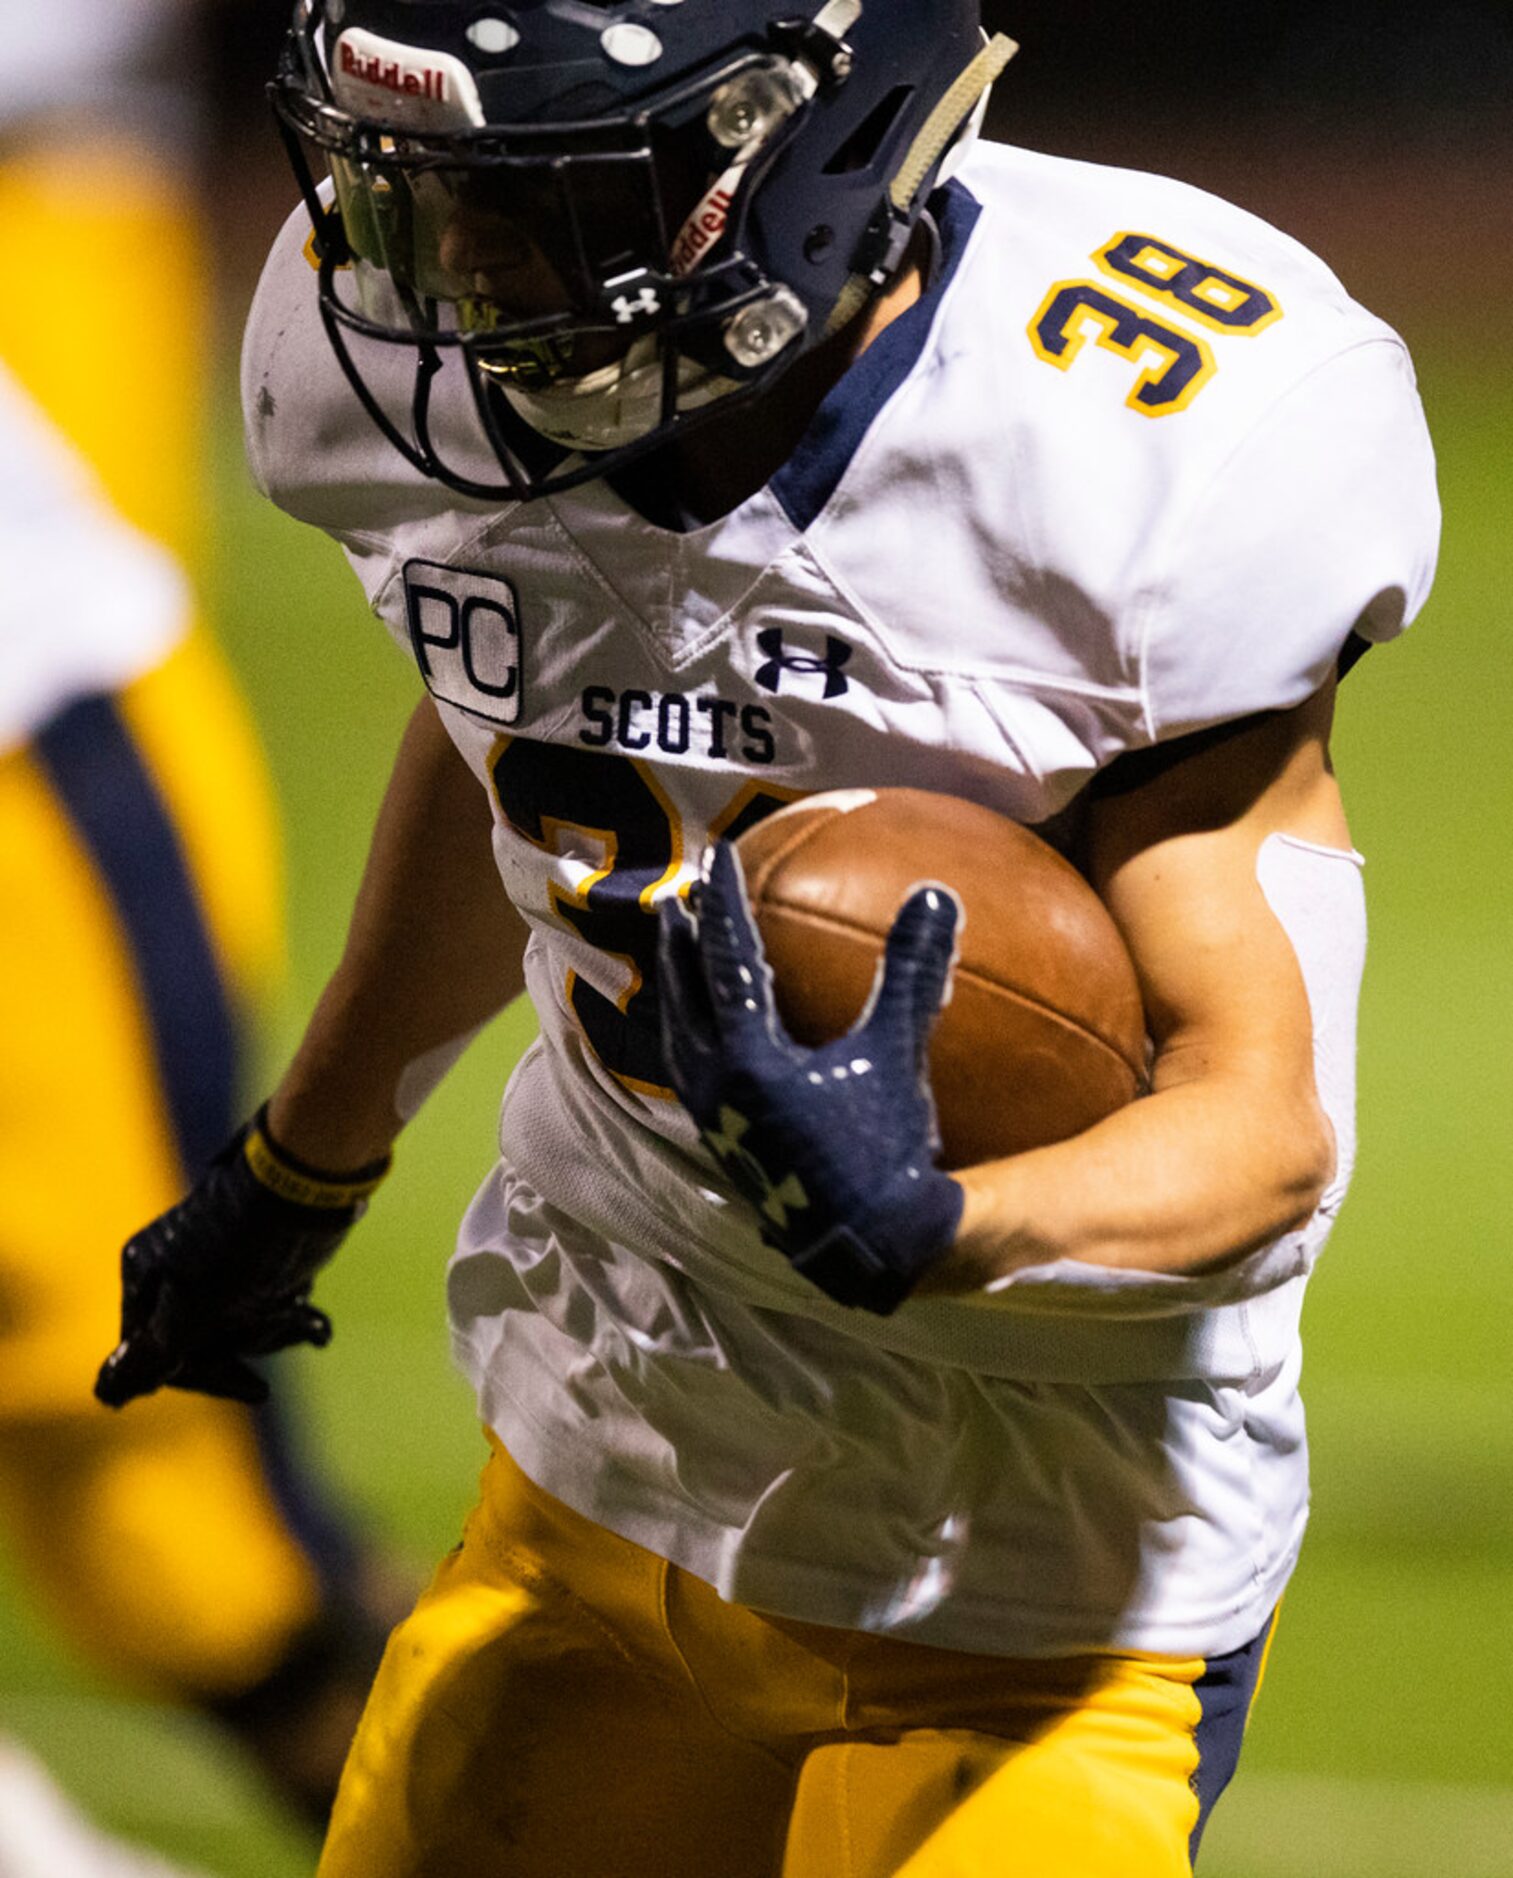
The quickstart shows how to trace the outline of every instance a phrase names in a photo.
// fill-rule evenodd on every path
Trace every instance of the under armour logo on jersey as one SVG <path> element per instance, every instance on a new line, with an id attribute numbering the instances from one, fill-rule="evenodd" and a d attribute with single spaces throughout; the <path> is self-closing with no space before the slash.
<path id="1" fill-rule="evenodd" d="M 785 649 L 785 632 L 781 627 L 763 629 L 757 636 L 757 644 L 766 661 L 755 673 L 755 682 L 772 693 L 779 693 L 784 672 L 825 676 L 824 699 L 829 700 L 845 695 L 850 682 L 843 671 L 853 656 L 854 648 L 834 635 L 827 635 L 824 657 L 788 653 Z"/>

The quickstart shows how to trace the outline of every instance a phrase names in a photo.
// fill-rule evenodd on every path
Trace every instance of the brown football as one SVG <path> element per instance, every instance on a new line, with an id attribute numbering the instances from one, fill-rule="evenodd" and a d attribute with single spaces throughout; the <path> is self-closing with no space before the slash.
<path id="1" fill-rule="evenodd" d="M 932 1039 L 931 1072 L 943 1143 L 942 1165 L 956 1168 L 1046 1145 L 1080 1132 L 1131 1100 L 1144 1083 L 1146 1024 L 1132 961 L 1108 911 L 1079 872 L 1037 835 L 989 809 L 954 797 L 909 789 L 835 791 L 801 801 L 747 830 L 738 843 L 750 899 L 774 975 L 778 1008 L 792 1036 L 808 1045 L 829 1041 L 849 1029 L 865 1005 L 892 921 L 914 885 L 935 881 L 952 889 L 964 908 L 952 994 Z"/>

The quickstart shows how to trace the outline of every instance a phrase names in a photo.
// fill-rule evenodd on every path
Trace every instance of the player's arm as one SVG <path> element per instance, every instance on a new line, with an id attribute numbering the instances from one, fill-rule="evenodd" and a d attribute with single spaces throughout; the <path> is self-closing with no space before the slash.
<path id="1" fill-rule="evenodd" d="M 319 1168 L 354 1168 L 387 1154 L 413 1101 L 406 1091 L 425 1078 L 425 1066 L 492 1017 L 523 990 L 524 924 L 509 902 L 493 861 L 488 800 L 426 699 L 417 707 L 404 736 L 379 817 L 341 961 L 317 1005 L 301 1045 L 267 1108 L 268 1128 L 281 1147 Z"/>
<path id="2" fill-rule="evenodd" d="M 1123 929 L 1141 978 L 1157 1046 L 1153 1093 L 1071 1141 L 948 1176 L 935 1166 L 925 1053 L 950 966 L 958 908 L 946 892 L 926 888 L 914 893 L 891 930 L 881 984 L 862 1022 L 836 1043 L 803 1051 L 784 1034 L 735 855 L 717 847 L 696 914 L 672 904 L 663 911 L 664 1048 L 676 1089 L 729 1178 L 755 1209 L 764 1238 L 836 1301 L 886 1313 L 917 1288 L 975 1293 L 1025 1267 L 1064 1259 L 1169 1274 L 1196 1273 L 1267 1243 L 1312 1215 L 1333 1167 L 1334 1144 L 1314 1086 L 1312 1020 L 1299 962 L 1257 878 L 1262 845 L 1276 832 L 1325 846 L 1349 845 L 1326 748 L 1333 699 L 1326 691 L 1298 710 L 1262 719 L 1129 792 L 1101 799 L 1092 818 L 1093 875 Z"/>
<path id="3" fill-rule="evenodd" d="M 407 727 L 384 801 L 344 952 L 292 1065 L 271 1102 L 225 1146 L 182 1201 L 134 1236 L 123 1252 L 122 1338 L 102 1368 L 95 1392 L 114 1407 L 166 1385 L 257 1402 L 267 1386 L 248 1360 L 300 1342 L 327 1342 L 330 1323 L 308 1300 L 315 1275 L 336 1250 L 387 1170 L 390 1147 L 424 1084 L 434 1080 L 464 1039 L 522 989 L 524 934 L 494 870 L 487 800 L 426 700 Z"/>
<path id="4" fill-rule="evenodd" d="M 926 1279 L 923 1290 L 974 1290 L 1021 1267 L 1062 1259 L 1166 1273 L 1198 1273 L 1264 1245 L 1310 1218 L 1333 1170 L 1334 1142 L 1315 1088 L 1312 1017 L 1298 959 L 1259 882 L 1262 843 L 1277 832 L 1335 849 L 1351 845 L 1328 755 L 1332 686 L 1295 711 L 1270 716 L 1133 790 L 1098 801 L 1091 817 L 1090 874 L 1124 934 L 1137 967 L 1155 1048 L 1151 1094 L 1070 1141 L 962 1172 L 965 1202 L 954 1250 Z"/>

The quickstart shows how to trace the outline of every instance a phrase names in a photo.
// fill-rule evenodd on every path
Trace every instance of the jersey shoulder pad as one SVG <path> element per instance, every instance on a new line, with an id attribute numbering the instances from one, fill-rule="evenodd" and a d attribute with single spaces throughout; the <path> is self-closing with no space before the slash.
<path id="1" fill-rule="evenodd" d="M 247 456 L 256 485 L 284 511 L 349 543 L 385 537 L 404 524 L 467 505 L 460 497 L 424 476 L 388 441 L 361 404 L 338 361 L 320 311 L 318 262 L 308 212 L 300 205 L 287 220 L 274 243 L 256 291 L 244 333 L 241 363 L 241 387 Z M 412 348 L 347 336 L 347 343 L 361 352 L 363 372 L 403 435 L 408 432 L 417 358 Z M 469 426 L 468 395 L 457 371 L 444 371 L 432 397 L 438 440 Z M 480 475 L 491 467 L 480 460 Z"/>
<path id="2" fill-rule="evenodd" d="M 1440 514 L 1434 454 L 1406 349 L 1391 335 L 1368 338 L 1327 360 L 1272 403 L 1171 525 L 1154 561 L 1140 633 L 1141 670 L 1150 730 L 1160 738 L 1256 712 L 1291 708 L 1312 694 L 1335 669 L 1352 632 L 1375 644 L 1397 637 L 1421 611 L 1432 585 L 1439 550 Z"/>
<path id="3" fill-rule="evenodd" d="M 1095 617 L 1109 620 L 1118 666 L 1140 686 L 1147 734 L 1156 739 L 1300 702 L 1325 679 L 1353 629 L 1376 641 L 1399 633 L 1422 606 L 1432 579 L 1440 528 L 1433 456 L 1407 351 L 1393 331 L 1352 299 L 1328 267 L 1299 243 L 1243 209 L 1175 180 L 987 145 L 968 163 L 963 178 L 984 203 L 987 240 L 971 311 L 991 337 L 1001 395 L 993 420 L 1012 445 L 1026 540 L 1057 590 L 1085 596 Z"/>

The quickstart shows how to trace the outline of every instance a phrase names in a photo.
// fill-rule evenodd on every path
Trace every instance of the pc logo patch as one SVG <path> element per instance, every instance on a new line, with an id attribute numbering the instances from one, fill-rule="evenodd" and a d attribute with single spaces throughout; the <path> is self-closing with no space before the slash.
<path id="1" fill-rule="evenodd" d="M 415 560 L 404 569 L 407 625 L 417 668 L 433 697 L 487 721 L 509 725 L 519 721 L 523 699 L 522 645 L 517 594 L 511 583 L 501 577 Z"/>

